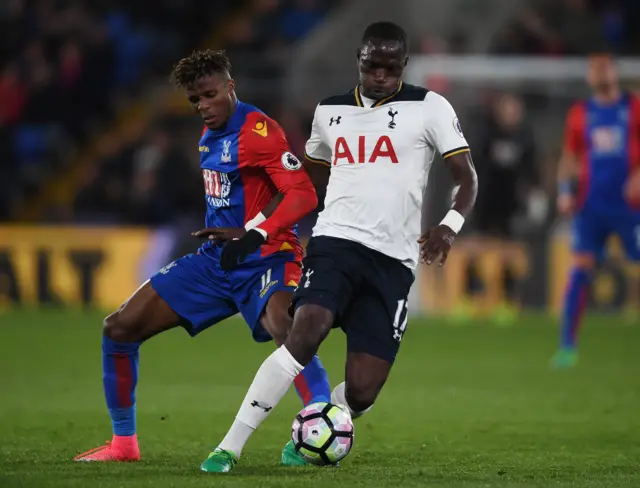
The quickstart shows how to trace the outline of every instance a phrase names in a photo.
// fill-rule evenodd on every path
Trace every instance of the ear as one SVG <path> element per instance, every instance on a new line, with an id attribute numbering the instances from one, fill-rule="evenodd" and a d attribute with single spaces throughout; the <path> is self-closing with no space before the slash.
<path id="1" fill-rule="evenodd" d="M 229 79 L 228 82 L 228 88 L 229 92 L 233 92 L 235 89 L 235 80 L 233 79 Z"/>
<path id="2" fill-rule="evenodd" d="M 403 66 L 406 67 L 410 58 L 411 57 L 407 55 L 404 59 L 404 61 Z"/>
<path id="3" fill-rule="evenodd" d="M 358 48 L 356 48 L 356 58 L 359 62 L 361 55 L 361 50 L 358 46 Z"/>

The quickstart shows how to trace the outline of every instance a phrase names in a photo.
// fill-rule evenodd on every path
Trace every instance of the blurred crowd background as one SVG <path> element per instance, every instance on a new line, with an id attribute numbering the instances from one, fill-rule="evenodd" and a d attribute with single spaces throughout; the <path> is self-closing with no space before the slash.
<path id="1" fill-rule="evenodd" d="M 166 78 L 176 60 L 196 47 L 226 48 L 233 63 L 239 96 L 264 110 L 284 126 L 295 154 L 302 154 L 315 105 L 322 96 L 349 89 L 356 83 L 355 47 L 364 24 L 383 19 L 400 21 L 410 34 L 414 61 L 474 55 L 489 63 L 506 59 L 518 63 L 528 59 L 575 59 L 600 50 L 628 57 L 640 54 L 640 2 L 633 0 L 269 0 L 155 0 L 152 7 L 140 0 L 1 0 L 0 5 L 0 220 L 5 222 L 90 223 L 172 227 L 182 232 L 202 222 L 204 207 L 196 146 L 202 123 L 189 112 L 182 95 L 171 89 Z M 527 233 L 545 236 L 554 221 L 554 173 L 561 143 L 563 118 L 574 98 L 588 93 L 582 79 L 560 75 L 558 80 L 539 79 L 524 70 L 521 76 L 507 80 L 472 79 L 428 72 L 407 81 L 423 83 L 448 97 L 456 108 L 472 146 L 481 181 L 477 214 L 467 231 L 512 238 Z M 507 192 L 510 205 L 499 204 L 493 196 Z M 447 178 L 436 169 L 433 179 Z M 434 190 L 434 198 L 447 202 Z"/>
<path id="2" fill-rule="evenodd" d="M 314 104 L 290 104 L 281 82 L 296 47 L 332 14 L 338 16 L 348 0 L 261 0 L 238 7 L 239 1 L 156 0 L 150 9 L 141 1 L 105 0 L 4 0 L 0 8 L 0 217 L 4 220 L 20 219 L 26 207 L 32 206 L 46 187 L 68 176 L 80 152 L 104 135 L 112 135 L 96 147 L 66 201 L 41 203 L 39 220 L 93 220 L 154 225 L 172 222 L 180 214 L 191 215 L 202 211 L 195 139 L 199 134 L 199 121 L 188 114 L 161 114 L 144 127 L 131 129 L 132 133 L 115 133 L 114 126 L 120 113 L 166 84 L 167 74 L 180 55 L 211 43 L 227 49 L 232 60 L 241 98 L 254 103 L 281 122 L 296 153 L 301 155 Z M 631 0 L 544 0 L 527 2 L 494 34 L 487 53 L 503 56 L 573 56 L 606 49 L 622 54 L 636 54 L 640 47 L 640 31 L 633 28 L 640 19 L 640 4 Z M 476 120 L 487 117 L 492 131 L 508 131 L 526 117 L 527 106 L 518 94 L 506 100 L 479 91 L 474 118 L 464 120 L 465 130 L 487 125 Z M 463 54 L 474 52 L 468 27 L 453 25 L 450 33 L 412 32 L 413 54 Z M 538 183 L 535 152 L 524 151 L 523 183 L 530 187 Z M 488 141 L 494 134 L 485 134 L 474 147 L 478 164 L 490 161 Z M 519 129 L 528 148 L 535 149 L 525 127 Z M 436 89 L 444 88 L 439 78 Z"/>
<path id="3" fill-rule="evenodd" d="M 232 59 L 241 97 L 261 107 L 285 126 L 296 152 L 302 150 L 309 113 L 300 114 L 288 107 L 278 87 L 292 45 L 313 30 L 338 2 L 311 0 L 244 2 L 229 0 L 203 2 L 196 0 L 157 0 L 150 9 L 143 1 L 97 0 L 5 0 L 0 7 L 0 151 L 2 162 L 0 178 L 0 218 L 4 220 L 21 219 L 21 212 L 58 179 L 69 177 L 75 159 L 88 146 L 97 146 L 89 160 L 83 159 L 83 175 L 61 206 L 44 204 L 38 219 L 42 221 L 80 220 L 157 225 L 173 221 L 178 215 L 202 213 L 197 153 L 194 149 L 202 124 L 189 114 L 158 113 L 144 128 L 136 127 L 126 131 L 117 131 L 118 116 L 154 91 L 166 92 L 167 76 L 173 64 L 190 50 L 209 45 L 226 48 Z"/>

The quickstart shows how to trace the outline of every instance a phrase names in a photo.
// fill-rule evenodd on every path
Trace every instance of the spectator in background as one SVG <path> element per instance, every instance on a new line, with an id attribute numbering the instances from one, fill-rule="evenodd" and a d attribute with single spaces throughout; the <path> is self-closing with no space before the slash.
<path id="1" fill-rule="evenodd" d="M 85 124 L 82 115 L 87 100 L 78 94 L 82 95 L 83 88 L 84 68 L 84 52 L 77 41 L 69 39 L 60 46 L 59 57 L 58 85 L 60 89 L 61 105 L 60 119 L 69 132 L 72 137 L 80 138 L 84 131 Z"/>
<path id="2" fill-rule="evenodd" d="M 535 145 L 532 131 L 525 121 L 525 108 L 521 99 L 514 95 L 502 94 L 494 106 L 484 133 L 476 150 L 478 156 L 479 194 L 475 212 L 476 226 L 481 233 L 504 238 L 512 238 L 512 218 L 526 205 L 526 196 L 537 186 Z"/>
<path id="3" fill-rule="evenodd" d="M 535 10 L 527 8 L 520 13 L 516 19 L 504 27 L 497 35 L 490 50 L 493 54 L 512 55 L 537 55 L 556 56 L 564 54 L 565 48 L 563 40 L 559 32 L 552 27 L 543 15 Z"/>
<path id="4" fill-rule="evenodd" d="M 17 169 L 17 177 L 12 179 L 17 196 L 14 201 L 28 201 L 28 192 L 38 192 L 43 182 L 50 181 L 72 154 L 85 145 L 92 134 L 104 134 L 114 111 L 142 95 L 148 96 L 149 90 L 141 91 L 154 76 L 164 76 L 177 51 L 187 49 L 211 33 L 212 21 L 238 7 L 238 0 L 218 0 L 204 4 L 199 0 L 157 0 L 151 10 L 142 3 L 122 0 L 0 0 L 0 114 L 0 154 L 12 154 L 11 166 Z M 254 3 L 253 15 L 238 19 L 227 42 L 237 68 L 234 78 L 252 94 L 249 101 L 257 103 L 269 112 L 275 112 L 282 102 L 281 74 L 289 58 L 291 44 L 315 28 L 335 0 L 261 0 Z M 171 142 L 160 163 L 134 164 L 131 146 L 139 144 L 137 134 L 133 140 L 112 141 L 119 150 L 103 151 L 96 159 L 99 168 L 88 177 L 73 206 L 82 221 L 94 213 L 100 221 L 118 218 L 127 223 L 153 224 L 157 222 L 157 195 L 175 192 L 176 201 L 194 204 L 192 187 L 179 178 L 181 185 L 170 186 L 172 168 L 187 164 L 185 151 L 175 133 L 171 133 Z M 289 114 L 293 143 L 297 115 Z M 134 166 L 140 179 L 132 178 Z M 130 187 L 134 183 L 139 185 L 136 192 Z"/>
<path id="5" fill-rule="evenodd" d="M 99 155 L 99 162 L 89 168 L 84 184 L 76 196 L 74 203 L 74 214 L 78 221 L 115 223 L 121 221 L 126 212 L 127 182 L 131 179 L 130 172 L 131 160 L 129 152 L 124 149 L 118 136 L 104 135 L 100 141 L 98 149 Z"/>
<path id="6" fill-rule="evenodd" d="M 22 115 L 26 99 L 26 88 L 20 80 L 18 68 L 15 63 L 8 63 L 4 68 L 0 74 L 0 125 L 11 126 L 19 122 Z"/>
<path id="7" fill-rule="evenodd" d="M 157 225 L 161 223 L 172 210 L 172 202 L 168 195 L 164 194 L 160 185 L 159 173 L 166 160 L 170 144 L 169 135 L 163 131 L 157 131 L 152 135 L 148 144 L 142 146 L 135 154 L 133 160 L 133 172 L 129 196 L 130 202 L 128 214 L 128 220 L 134 224 L 139 223 Z"/>
<path id="8" fill-rule="evenodd" d="M 198 164 L 194 166 L 180 143 L 179 138 L 173 137 L 166 127 L 153 131 L 149 138 L 149 143 L 139 149 L 133 157 L 133 175 L 131 181 L 130 194 L 126 220 L 132 224 L 161 225 L 173 222 L 191 212 L 200 211 L 203 204 L 200 193 L 202 182 Z M 195 146 L 189 145 L 192 151 Z"/>
<path id="9" fill-rule="evenodd" d="M 601 13 L 601 19 L 603 34 L 607 43 L 615 52 L 619 53 L 623 50 L 624 44 L 627 40 L 628 36 L 627 29 L 627 25 L 624 16 L 625 13 L 620 2 L 613 1 L 605 5 Z"/>
<path id="10" fill-rule="evenodd" d="M 469 286 L 472 293 L 479 291 L 480 283 L 486 284 L 501 283 L 502 286 L 494 286 L 484 290 L 485 298 L 484 303 L 488 303 L 494 319 L 502 323 L 511 323 L 517 316 L 517 276 L 523 273 L 524 269 L 518 269 L 519 257 L 523 252 L 515 237 L 514 218 L 527 208 L 527 198 L 538 186 L 535 145 L 532 131 L 525 119 L 525 107 L 523 101 L 515 95 L 502 94 L 492 107 L 484 131 L 475 147 L 479 185 L 478 199 L 474 211 L 474 227 L 478 235 L 466 240 L 464 247 L 473 249 L 474 257 L 468 271 Z M 491 254 L 500 258 L 493 261 L 485 259 Z M 501 262 L 501 268 L 495 268 Z"/>
<path id="11" fill-rule="evenodd" d="M 590 7 L 586 0 L 565 0 L 561 13 L 557 18 L 557 27 L 565 43 L 567 54 L 572 55 L 585 55 L 592 52 L 604 50 L 604 44 L 603 29 L 595 13 Z"/>
<path id="12" fill-rule="evenodd" d="M 319 23 L 324 14 L 321 2 L 317 0 L 293 0 L 292 6 L 284 11 L 281 17 L 281 34 L 286 41 L 293 42 L 306 35 Z"/>

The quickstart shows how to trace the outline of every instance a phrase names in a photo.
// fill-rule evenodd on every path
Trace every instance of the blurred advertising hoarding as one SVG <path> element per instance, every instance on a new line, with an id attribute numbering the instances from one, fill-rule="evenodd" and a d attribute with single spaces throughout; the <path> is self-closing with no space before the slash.
<path id="1" fill-rule="evenodd" d="M 55 305 L 62 306 L 86 306 L 109 310 L 116 309 L 145 281 L 158 269 L 183 254 L 196 251 L 198 244 L 184 228 L 158 229 L 95 227 L 1 226 L 0 231 L 0 304 L 7 306 Z M 445 267 L 422 266 L 417 270 L 416 279 L 409 298 L 410 309 L 413 314 L 447 315 L 469 298 L 466 280 L 467 267 L 473 263 L 479 271 L 481 290 L 474 297 L 488 311 L 506 295 L 500 274 L 507 268 L 518 278 L 519 303 L 523 308 L 545 310 L 556 314 L 561 303 L 565 281 L 570 268 L 568 235 L 561 231 L 552 234 L 548 240 L 523 242 L 512 247 L 510 252 L 477 252 L 462 239 L 454 246 Z M 615 311 L 638 306 L 637 286 L 640 282 L 638 271 L 623 260 L 621 251 L 614 238 L 611 248 L 613 258 L 596 273 L 591 299 L 591 305 L 602 311 Z"/>

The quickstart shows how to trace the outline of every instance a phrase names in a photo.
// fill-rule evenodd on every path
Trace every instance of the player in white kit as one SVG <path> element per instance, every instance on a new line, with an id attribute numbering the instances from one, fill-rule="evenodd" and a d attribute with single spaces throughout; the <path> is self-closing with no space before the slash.
<path id="1" fill-rule="evenodd" d="M 293 299 L 294 322 L 285 343 L 266 359 L 258 371 L 229 432 L 202 467 L 208 472 L 228 472 L 234 467 L 248 438 L 285 394 L 296 376 L 311 359 L 334 325 L 342 327 L 347 337 L 346 379 L 333 390 L 332 402 L 348 408 L 354 418 L 371 408 L 388 376 L 407 325 L 407 299 L 419 258 L 424 262 L 444 264 L 450 248 L 476 198 L 477 179 L 468 146 L 453 108 L 442 96 L 423 88 L 402 83 L 401 77 L 408 60 L 407 36 L 400 27 L 388 22 L 380 22 L 367 27 L 357 57 L 361 83 L 347 94 L 331 97 L 321 102 L 316 109 L 311 135 L 306 145 L 305 164 L 321 195 L 326 184 L 326 196 L 303 262 L 303 275 Z M 456 186 L 453 206 L 440 224 L 420 237 L 421 211 L 429 170 L 436 153 L 440 153 L 451 170 Z"/>

